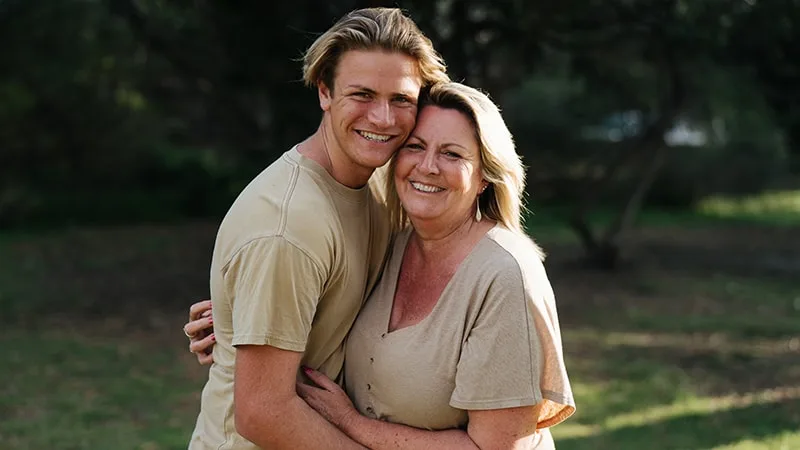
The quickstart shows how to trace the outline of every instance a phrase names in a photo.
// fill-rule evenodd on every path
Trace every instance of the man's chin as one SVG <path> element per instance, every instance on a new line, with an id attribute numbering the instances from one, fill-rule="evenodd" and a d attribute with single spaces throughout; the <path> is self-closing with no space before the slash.
<path id="1" fill-rule="evenodd" d="M 361 162 L 362 166 L 366 167 L 370 167 L 374 169 L 380 168 L 389 162 L 394 154 L 396 150 L 377 151 L 373 151 L 366 154 L 362 154 Z"/>

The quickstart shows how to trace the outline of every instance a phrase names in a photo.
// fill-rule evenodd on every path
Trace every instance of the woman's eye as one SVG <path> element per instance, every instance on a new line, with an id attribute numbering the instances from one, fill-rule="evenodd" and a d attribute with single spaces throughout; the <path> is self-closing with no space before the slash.
<path id="1" fill-rule="evenodd" d="M 455 159 L 460 158 L 460 156 L 458 153 L 447 151 L 449 152 L 445 152 L 445 156 Z"/>
<path id="2" fill-rule="evenodd" d="M 405 145 L 406 148 L 416 150 L 422 150 L 422 146 L 418 143 L 411 143 Z"/>

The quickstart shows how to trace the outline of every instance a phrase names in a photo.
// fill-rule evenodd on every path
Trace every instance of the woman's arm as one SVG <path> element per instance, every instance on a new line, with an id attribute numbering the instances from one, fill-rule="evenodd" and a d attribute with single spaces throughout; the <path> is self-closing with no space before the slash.
<path id="1" fill-rule="evenodd" d="M 357 442 L 374 450 L 434 448 L 441 449 L 529 449 L 536 430 L 536 420 L 540 406 L 530 406 L 489 410 L 469 410 L 469 424 L 466 431 L 455 429 L 439 431 L 431 431 L 369 418 L 359 414 L 343 390 L 336 384 L 319 372 L 308 369 L 303 369 L 309 378 L 320 387 L 298 385 L 297 390 L 301 397 L 313 408 Z"/>

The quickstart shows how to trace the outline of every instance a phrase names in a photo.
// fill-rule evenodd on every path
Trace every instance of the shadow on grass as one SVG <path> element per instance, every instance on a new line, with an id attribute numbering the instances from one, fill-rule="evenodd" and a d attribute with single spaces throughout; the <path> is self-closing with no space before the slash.
<path id="1" fill-rule="evenodd" d="M 708 449 L 736 443 L 747 439 L 761 440 L 776 436 L 786 432 L 796 432 L 800 425 L 800 399 L 793 399 L 759 404 L 706 414 L 691 414 L 647 424 L 626 426 L 589 436 L 558 439 L 557 443 L 559 450 L 590 449 L 594 450 L 613 449 L 635 449 L 656 448 L 660 450 L 681 449 Z"/>
<path id="2" fill-rule="evenodd" d="M 702 396 L 738 395 L 786 386 L 800 385 L 800 356 L 792 346 L 792 341 L 786 339 L 754 341 L 743 339 L 727 340 L 716 335 L 703 335 L 691 336 L 679 333 L 611 333 L 607 330 L 585 329 L 578 335 L 570 336 L 567 342 L 570 374 L 574 382 L 580 405 L 574 420 L 579 423 L 589 425 L 600 423 L 613 416 L 662 405 L 669 405 L 686 398 Z"/>

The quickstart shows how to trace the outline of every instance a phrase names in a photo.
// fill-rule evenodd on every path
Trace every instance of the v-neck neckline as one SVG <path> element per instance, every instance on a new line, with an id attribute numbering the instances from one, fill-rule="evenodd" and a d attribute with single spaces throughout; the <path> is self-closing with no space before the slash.
<path id="1" fill-rule="evenodd" d="M 390 330 L 390 325 L 398 287 L 403 260 L 405 256 L 413 230 L 410 227 L 402 238 L 404 240 L 396 247 L 403 250 L 397 255 L 393 255 L 391 268 L 394 279 L 392 280 L 390 294 L 384 308 L 388 307 L 388 311 L 385 311 L 385 320 L 382 330 L 382 336 L 387 337 L 409 329 L 418 328 L 436 314 L 441 307 L 442 300 L 451 288 L 453 282 L 476 252 L 479 246 L 487 239 L 499 225 L 499 222 L 485 232 L 459 264 L 437 299 L 436 303 L 430 312 L 418 322 L 413 324 Z"/>

